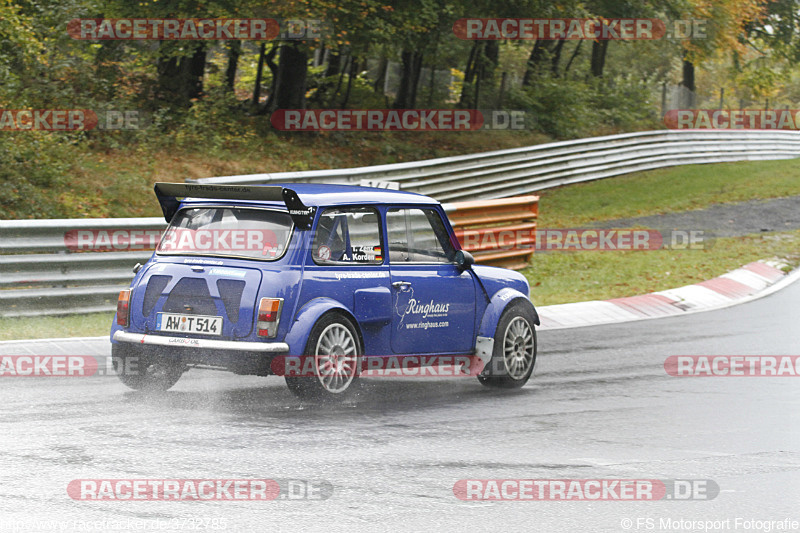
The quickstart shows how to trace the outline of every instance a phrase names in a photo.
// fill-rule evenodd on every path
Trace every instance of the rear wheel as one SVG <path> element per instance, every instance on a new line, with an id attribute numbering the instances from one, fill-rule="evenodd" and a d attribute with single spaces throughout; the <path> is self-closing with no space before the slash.
<path id="1" fill-rule="evenodd" d="M 173 361 L 163 357 L 139 354 L 114 343 L 112 350 L 112 364 L 117 375 L 121 382 L 131 389 L 149 392 L 161 392 L 170 389 L 179 379 L 186 369 L 186 366 L 179 362 Z"/>
<path id="2" fill-rule="evenodd" d="M 361 347 L 357 331 L 351 320 L 342 313 L 332 312 L 325 315 L 316 323 L 309 336 L 304 354 L 313 358 L 313 376 L 285 377 L 287 385 L 292 392 L 302 399 L 340 399 L 352 391 L 357 380 L 361 354 Z"/>
<path id="3" fill-rule="evenodd" d="M 520 388 L 529 380 L 535 364 L 537 345 L 534 314 L 530 307 L 523 302 L 514 302 L 502 314 L 495 334 L 492 358 L 484 372 L 477 377 L 483 385 L 501 388 Z"/>

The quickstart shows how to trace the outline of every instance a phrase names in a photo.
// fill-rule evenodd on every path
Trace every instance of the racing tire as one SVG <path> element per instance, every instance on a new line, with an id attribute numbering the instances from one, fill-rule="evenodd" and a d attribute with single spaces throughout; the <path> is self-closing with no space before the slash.
<path id="1" fill-rule="evenodd" d="M 535 366 L 537 347 L 537 340 L 535 328 L 535 316 L 531 307 L 523 302 L 512 302 L 502 314 L 496 330 L 492 357 L 484 371 L 478 377 L 479 382 L 485 386 L 499 388 L 520 388 L 529 380 Z"/>
<path id="2" fill-rule="evenodd" d="M 169 390 L 180 378 L 186 370 L 186 366 L 179 362 L 171 361 L 162 357 L 138 354 L 114 344 L 112 348 L 112 364 L 119 380 L 125 385 L 131 389 L 144 392 L 163 392 Z"/>
<path id="3" fill-rule="evenodd" d="M 310 332 L 304 353 L 309 357 L 313 357 L 313 376 L 285 376 L 286 383 L 292 393 L 304 400 L 341 400 L 354 390 L 357 383 L 362 354 L 360 339 L 356 328 L 351 320 L 340 312 L 330 312 L 321 317 Z"/>

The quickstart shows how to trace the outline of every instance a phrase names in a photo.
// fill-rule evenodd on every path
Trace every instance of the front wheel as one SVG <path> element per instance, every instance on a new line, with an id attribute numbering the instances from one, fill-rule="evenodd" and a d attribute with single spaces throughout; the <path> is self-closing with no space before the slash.
<path id="1" fill-rule="evenodd" d="M 535 319 L 532 309 L 523 302 L 514 302 L 503 313 L 497 327 L 494 340 L 493 355 L 487 367 L 478 379 L 483 385 L 500 388 L 520 388 L 530 379 L 535 363 L 537 348 L 537 339 L 534 325 Z"/>
<path id="2" fill-rule="evenodd" d="M 353 390 L 357 380 L 361 354 L 361 347 L 356 328 L 348 317 L 338 312 L 332 312 L 325 315 L 316 323 L 309 336 L 306 347 L 305 354 L 313 357 L 313 376 L 285 377 L 287 385 L 294 394 L 303 399 L 317 400 L 322 399 L 340 399 Z"/>

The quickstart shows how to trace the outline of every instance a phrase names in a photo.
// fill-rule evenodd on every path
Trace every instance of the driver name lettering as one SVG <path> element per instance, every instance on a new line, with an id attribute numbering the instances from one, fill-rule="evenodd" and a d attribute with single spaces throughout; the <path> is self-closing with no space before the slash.
<path id="1" fill-rule="evenodd" d="M 381 254 L 381 246 L 353 246 L 351 256 L 345 253 L 342 258 L 343 261 L 367 262 L 378 261 L 382 261 L 383 257 Z"/>

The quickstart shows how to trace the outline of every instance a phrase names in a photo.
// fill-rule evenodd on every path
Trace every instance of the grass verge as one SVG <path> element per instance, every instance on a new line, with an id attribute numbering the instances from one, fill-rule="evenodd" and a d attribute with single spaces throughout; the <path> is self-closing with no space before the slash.
<path id="1" fill-rule="evenodd" d="M 0 341 L 8 340 L 50 338 L 102 336 L 109 334 L 114 314 L 112 311 L 107 313 L 93 313 L 77 315 L 6 318 L 0 318 Z"/>
<path id="2" fill-rule="evenodd" d="M 679 212 L 700 209 L 716 204 L 742 202 L 755 199 L 766 199 L 800 195 L 800 167 L 795 160 L 780 160 L 681 166 L 644 172 L 541 191 L 539 228 L 567 228 L 598 221 Z"/>
<path id="3" fill-rule="evenodd" d="M 550 252 L 534 254 L 532 266 L 522 271 L 531 284 L 531 300 L 538 306 L 593 300 L 599 300 L 643 294 L 687 285 L 713 278 L 753 261 L 773 257 L 782 259 L 793 267 L 800 265 L 800 230 L 789 232 L 779 232 L 717 239 L 707 248 L 700 250 L 604 251 Z"/>

